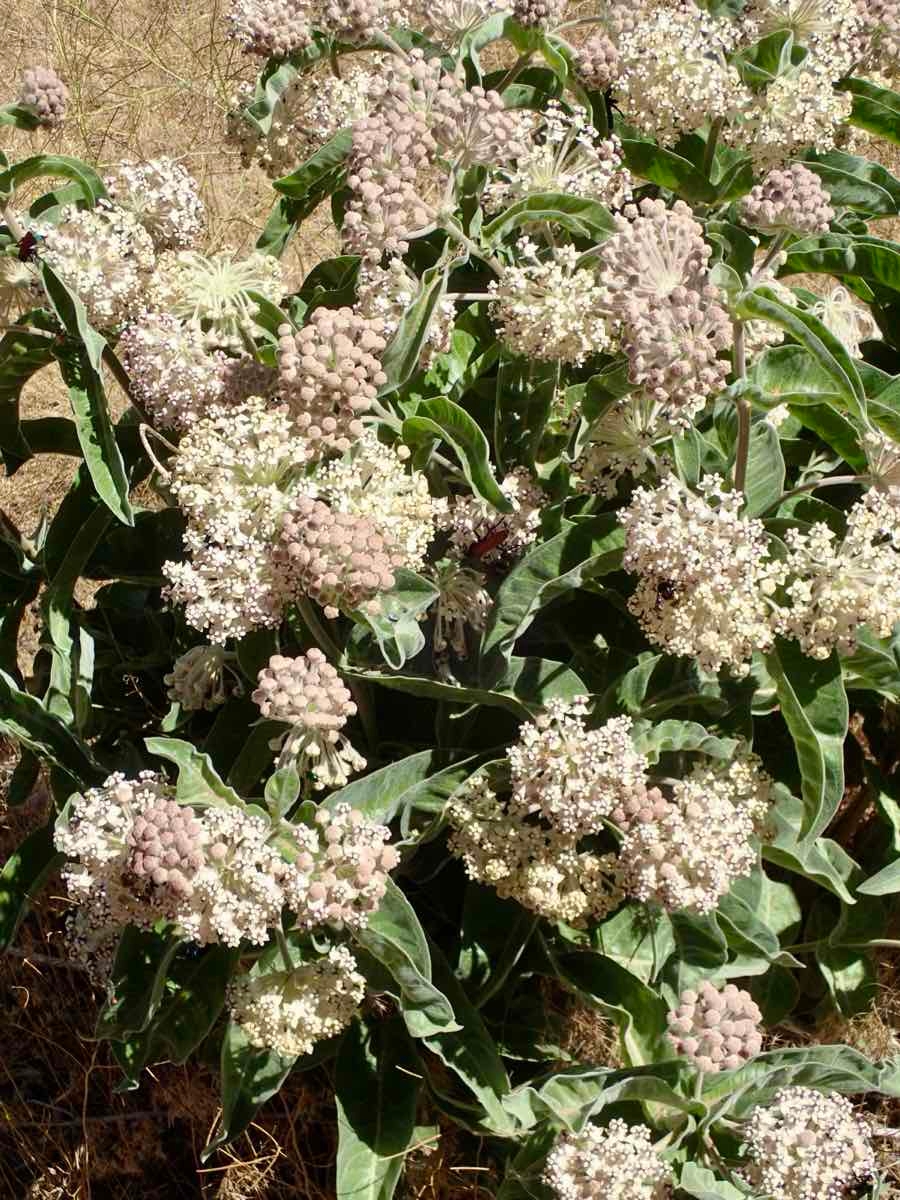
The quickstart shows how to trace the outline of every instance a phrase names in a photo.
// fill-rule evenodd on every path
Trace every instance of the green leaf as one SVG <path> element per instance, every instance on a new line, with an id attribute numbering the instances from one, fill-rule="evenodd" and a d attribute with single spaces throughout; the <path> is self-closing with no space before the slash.
<path id="1" fill-rule="evenodd" d="M 97 1026 L 97 1038 L 119 1038 L 130 1033 L 143 1031 L 149 1025 L 163 998 L 169 967 L 182 942 L 171 933 L 165 935 L 127 925 L 121 936 L 110 978 L 110 996 L 100 1013 Z"/>
<path id="2" fill-rule="evenodd" d="M 803 164 L 817 174 L 822 181 L 834 206 L 847 208 L 871 216 L 891 216 L 900 212 L 900 181 L 882 166 L 859 156 L 834 151 L 826 154 L 807 157 Z"/>
<path id="3" fill-rule="evenodd" d="M 401 1023 L 395 1020 L 364 1025 L 355 1019 L 342 1040 L 335 1067 L 335 1098 L 337 1106 L 338 1136 L 336 1191 L 338 1200 L 391 1200 L 403 1170 L 405 1153 L 412 1145 L 420 1083 L 417 1068 L 408 1037 Z"/>
<path id="4" fill-rule="evenodd" d="M 455 259 L 450 263 L 440 262 L 423 273 L 418 294 L 404 313 L 392 338 L 381 357 L 381 365 L 387 379 L 381 390 L 382 395 L 400 387 L 419 370 L 423 350 L 431 323 L 438 308 L 446 293 L 450 270 L 460 259 Z"/>
<path id="5" fill-rule="evenodd" d="M 461 1079 L 483 1108 L 487 1118 L 486 1124 L 494 1132 L 508 1137 L 514 1132 L 500 1099 L 509 1092 L 509 1080 L 495 1043 L 489 1033 L 479 1012 L 467 997 L 440 950 L 429 942 L 434 981 L 451 1003 L 458 1025 L 456 1030 L 431 1035 L 424 1038 L 424 1043 Z"/>
<path id="6" fill-rule="evenodd" d="M 688 751 L 703 753 L 713 758 L 726 759 L 733 757 L 738 744 L 733 738 L 722 738 L 712 734 L 702 726 L 694 722 L 670 719 L 655 723 L 637 722 L 632 737 L 636 751 L 647 756 L 650 763 L 656 764 L 663 753 Z"/>
<path id="7" fill-rule="evenodd" d="M 106 774 L 93 758 L 88 747 L 75 737 L 60 719 L 47 711 L 38 699 L 20 690 L 14 680 L 5 672 L 0 669 L 0 732 L 20 742 L 41 758 L 53 762 L 78 783 L 91 784 L 100 782 Z"/>
<path id="8" fill-rule="evenodd" d="M 430 580 L 404 568 L 399 568 L 394 573 L 395 582 L 393 588 L 379 594 L 379 606 L 376 612 L 358 612 L 353 614 L 356 621 L 374 634 L 383 658 L 393 670 L 402 668 L 407 660 L 415 657 L 424 646 L 425 641 L 420 622 L 420 618 L 439 595 L 435 584 Z"/>
<path id="9" fill-rule="evenodd" d="M 900 859 L 897 859 L 857 886 L 857 891 L 865 895 L 878 896 L 893 894 L 900 892 Z"/>
<path id="10" fill-rule="evenodd" d="M 748 517 L 758 516 L 776 505 L 784 491 L 786 468 L 777 431 L 768 421 L 757 421 L 751 426 L 745 490 L 746 499 L 745 512 Z"/>
<path id="11" fill-rule="evenodd" d="M 682 1166 L 679 1182 L 679 1190 L 698 1200 L 746 1200 L 746 1194 L 730 1183 L 718 1179 L 710 1169 L 688 1162 Z"/>
<path id="12" fill-rule="evenodd" d="M 850 123 L 895 144 L 900 144 L 900 94 L 862 79 L 851 78 L 843 80 L 837 85 L 838 90 L 847 91 L 853 96 L 853 105 L 850 118 Z"/>
<path id="13" fill-rule="evenodd" d="M 56 851 L 53 838 L 53 825 L 50 824 L 31 833 L 7 859 L 0 874 L 0 950 L 4 950 L 12 943 L 19 926 L 31 903 L 49 877 L 63 862 L 64 856 Z"/>
<path id="14" fill-rule="evenodd" d="M 647 985 L 654 981 L 675 949 L 675 942 L 671 919 L 663 909 L 626 903 L 618 911 L 595 926 L 591 932 L 591 940 L 595 949 Z"/>
<path id="15" fill-rule="evenodd" d="M 802 56 L 803 52 L 799 47 L 795 47 L 794 33 L 788 29 L 781 29 L 767 35 L 739 54 L 735 56 L 734 64 L 740 74 L 743 81 L 753 87 L 765 87 L 780 75 L 788 71 L 797 60 L 797 52 Z"/>
<path id="16" fill-rule="evenodd" d="M 482 228 L 482 237 L 487 245 L 496 245 L 513 229 L 545 222 L 555 224 L 577 237 L 588 239 L 595 244 L 601 243 L 615 231 L 615 225 L 609 210 L 597 200 L 561 193 L 549 192 L 532 194 L 514 203 Z"/>
<path id="17" fill-rule="evenodd" d="M 12 103 L 0 106 L 0 126 L 12 126 L 16 128 L 32 131 L 40 127 L 41 121 L 34 111 L 27 106 Z"/>
<path id="18" fill-rule="evenodd" d="M 486 627 L 482 647 L 482 684 L 489 686 L 506 673 L 514 643 L 531 624 L 538 612 L 554 600 L 590 580 L 619 569 L 625 533 L 612 513 L 571 525 L 530 552 L 512 570 L 499 590 Z"/>
<path id="19" fill-rule="evenodd" d="M 842 343 L 812 314 L 784 304 L 771 289 L 761 287 L 743 294 L 738 303 L 738 311 L 741 318 L 767 321 L 784 329 L 806 348 L 832 380 L 842 403 L 852 415 L 861 421 L 865 422 L 865 392 L 857 369 Z"/>
<path id="20" fill-rule="evenodd" d="M 695 203 L 706 204 L 714 203 L 717 198 L 717 189 L 693 163 L 670 150 L 666 150 L 651 141 L 622 138 L 622 149 L 626 164 L 632 172 Z"/>
<path id="21" fill-rule="evenodd" d="M 900 247 L 894 242 L 870 236 L 830 233 L 797 241 L 789 249 L 784 271 L 792 273 L 825 273 L 841 278 L 856 278 L 897 291 L 900 290 Z"/>
<path id="22" fill-rule="evenodd" d="M 849 709 L 838 656 L 834 651 L 825 661 L 806 657 L 795 643 L 779 639 L 775 647 L 766 657 L 766 665 L 775 683 L 782 714 L 794 743 L 801 774 L 804 811 L 799 837 L 800 843 L 812 843 L 830 823 L 843 798 L 844 782 L 843 748 L 848 729 Z"/>
<path id="23" fill-rule="evenodd" d="M 241 800 L 237 792 L 223 781 L 215 770 L 208 755 L 201 753 L 190 743 L 178 739 L 154 737 L 145 739 L 145 745 L 149 753 L 174 763 L 178 768 L 176 795 L 181 803 L 199 806 L 241 805 Z"/>
<path id="24" fill-rule="evenodd" d="M 406 757 L 379 769 L 331 793 L 322 802 L 322 808 L 333 810 L 339 805 L 347 805 L 362 812 L 371 821 L 388 824 L 397 817 L 415 810 L 431 813 L 440 813 L 450 797 L 481 762 L 480 756 L 472 756 L 455 763 L 450 762 L 451 756 L 446 752 L 430 749 Z"/>
<path id="25" fill-rule="evenodd" d="M 0 174 L 0 196 L 9 196 L 14 190 L 32 179 L 44 176 L 68 179 L 78 185 L 85 201 L 92 207 L 98 199 L 106 197 L 107 193 L 101 178 L 93 169 L 81 160 L 62 155 L 40 154 L 18 161 Z"/>
<path id="26" fill-rule="evenodd" d="M 323 187 L 323 179 L 330 181 L 329 177 L 341 177 L 352 145 L 352 131 L 348 128 L 339 131 L 291 174 L 275 180 L 272 185 L 277 192 L 306 204 L 310 202 L 311 192 L 316 197 L 310 205 L 310 210 L 318 205 L 334 188 L 330 186 Z"/>
<path id="27" fill-rule="evenodd" d="M 563 979 L 600 1008 L 618 1027 L 625 1061 L 632 1066 L 639 1066 L 674 1057 L 674 1052 L 668 1040 L 666 1018 L 667 1006 L 660 996 L 637 976 L 612 959 L 593 952 L 580 951 L 559 957 L 558 964 Z"/>
<path id="28" fill-rule="evenodd" d="M 538 362 L 520 357 L 504 355 L 498 367 L 494 423 L 494 448 L 500 474 L 516 464 L 534 468 L 536 454 L 560 383 L 560 364 Z"/>
<path id="29" fill-rule="evenodd" d="M 432 982 L 432 965 L 426 938 L 414 909 L 392 879 L 387 879 L 387 890 L 378 910 L 374 913 L 365 929 L 358 931 L 354 935 L 359 945 L 383 966 L 394 980 L 403 1016 L 412 1037 L 426 1037 L 458 1028 L 450 1002 Z"/>
<path id="30" fill-rule="evenodd" d="M 848 885 L 850 878 L 860 870 L 846 852 L 834 841 L 821 837 L 814 840 L 800 837 L 801 826 L 808 814 L 805 803 L 779 785 L 776 789 L 776 801 L 769 816 L 775 828 L 775 836 L 763 846 L 763 855 L 767 860 L 796 873 L 825 888 L 849 904 L 855 901 Z"/>
<path id="31" fill-rule="evenodd" d="M 289 764 L 275 772 L 266 783 L 264 797 L 266 806 L 270 814 L 276 819 L 286 816 L 299 797 L 301 784 L 300 777 L 295 765 Z"/>
<path id="32" fill-rule="evenodd" d="M 278 1092 L 298 1059 L 294 1057 L 285 1057 L 270 1051 L 252 1046 L 240 1025 L 229 1021 L 222 1042 L 220 1071 L 221 1075 L 222 1111 L 215 1135 L 202 1153 L 202 1161 L 207 1161 L 216 1150 L 234 1139 L 249 1125 L 260 1106 Z"/>
<path id="33" fill-rule="evenodd" d="M 466 479 L 473 491 L 500 513 L 512 512 L 512 504 L 502 491 L 492 472 L 487 439 L 481 429 L 465 410 L 455 403 L 442 397 L 436 397 L 425 401 L 417 409 L 415 415 L 406 419 L 402 427 L 402 440 L 413 447 L 424 439 L 443 439 L 452 447 L 459 461 Z"/>
<path id="34" fill-rule="evenodd" d="M 9 331 L 0 338 L 0 446 L 9 474 L 30 457 L 34 451 L 21 426 L 19 414 L 19 398 L 23 386 L 36 372 L 53 361 L 54 338 L 17 331 Z M 23 314 L 22 321 L 27 324 L 45 323 L 40 312 Z"/>

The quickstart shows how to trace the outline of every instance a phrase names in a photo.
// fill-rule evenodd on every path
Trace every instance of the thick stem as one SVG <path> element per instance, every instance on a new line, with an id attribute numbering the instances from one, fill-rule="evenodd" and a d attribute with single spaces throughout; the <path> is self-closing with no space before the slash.
<path id="1" fill-rule="evenodd" d="M 499 93 L 501 93 L 516 80 L 521 73 L 527 66 L 531 60 L 534 52 L 530 51 L 522 54 L 507 72 L 495 90 Z"/>
<path id="2" fill-rule="evenodd" d="M 720 134 L 724 124 L 724 118 L 716 118 L 711 125 L 705 148 L 703 164 L 703 174 L 709 177 L 714 163 L 715 154 Z"/>
<path id="3" fill-rule="evenodd" d="M 765 272 L 774 260 L 781 252 L 787 240 L 788 236 L 787 232 L 782 231 L 776 237 L 761 263 L 753 272 L 751 279 L 759 279 Z"/>
<path id="4" fill-rule="evenodd" d="M 734 489 L 743 493 L 745 486 L 749 452 L 751 415 L 750 401 L 744 396 L 740 396 L 736 401 L 738 421 L 738 431 L 734 472 Z M 735 374 L 738 379 L 746 379 L 746 356 L 745 333 L 743 323 L 739 321 L 734 321 L 734 358 Z"/>
<path id="5" fill-rule="evenodd" d="M 25 235 L 26 231 L 10 208 L 4 205 L 0 209 L 0 217 L 9 230 L 14 239 L 19 243 Z"/>

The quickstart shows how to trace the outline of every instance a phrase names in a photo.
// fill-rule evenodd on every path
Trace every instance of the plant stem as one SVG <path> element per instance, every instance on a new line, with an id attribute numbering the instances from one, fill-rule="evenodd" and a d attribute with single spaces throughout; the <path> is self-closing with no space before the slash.
<path id="1" fill-rule="evenodd" d="M 275 926 L 275 936 L 282 959 L 288 971 L 293 972 L 295 969 L 295 964 L 292 958 L 287 940 L 283 931 L 280 927 Z"/>
<path id="2" fill-rule="evenodd" d="M 10 208 L 3 206 L 0 210 L 3 222 L 7 227 L 13 237 L 17 242 L 21 241 L 24 236 L 26 231 Z"/>
<path id="3" fill-rule="evenodd" d="M 704 1081 L 704 1074 L 702 1071 L 698 1070 L 695 1077 L 693 1091 L 693 1099 L 700 1101 L 702 1100 L 702 1096 Z"/>
<path id="4" fill-rule="evenodd" d="M 487 253 L 467 236 L 453 217 L 449 213 L 441 214 L 440 221 L 441 226 L 449 236 L 466 248 L 470 255 L 478 258 L 487 263 L 499 276 L 502 272 L 503 268 L 499 260 Z"/>
<path id="5" fill-rule="evenodd" d="M 533 55 L 533 50 L 522 54 L 508 71 L 495 89 L 499 93 L 501 93 L 516 80 L 529 63 Z"/>
<path id="6" fill-rule="evenodd" d="M 705 148 L 702 171 L 709 178 L 714 162 L 716 149 L 720 134 L 724 124 L 724 118 L 716 118 L 711 124 Z"/>
<path id="7" fill-rule="evenodd" d="M 738 432 L 734 473 L 734 486 L 736 491 L 744 492 L 749 452 L 751 407 L 749 402 L 745 396 L 739 396 L 736 401 L 738 421 Z M 746 356 L 745 333 L 743 323 L 739 321 L 734 321 L 734 358 L 735 374 L 738 379 L 746 379 Z"/>
<path id="8" fill-rule="evenodd" d="M 776 237 L 769 249 L 760 265 L 754 269 L 751 278 L 756 279 L 763 275 L 766 270 L 781 251 L 789 235 L 783 231 L 776 236 Z"/>
<path id="9" fill-rule="evenodd" d="M 376 35 L 375 42 L 391 52 L 406 61 L 409 57 L 407 53 L 390 35 L 385 32 L 380 32 Z"/>
<path id="10" fill-rule="evenodd" d="M 761 515 L 764 516 L 778 507 L 787 500 L 793 496 L 814 491 L 824 487 L 850 485 L 869 481 L 870 477 L 866 475 L 859 475 L 849 474 L 847 475 L 827 476 L 798 486 L 782 494 L 782 496 Z"/>

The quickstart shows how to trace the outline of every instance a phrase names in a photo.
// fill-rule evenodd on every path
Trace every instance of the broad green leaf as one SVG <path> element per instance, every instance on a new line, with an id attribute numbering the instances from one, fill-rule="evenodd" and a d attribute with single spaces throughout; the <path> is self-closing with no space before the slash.
<path id="1" fill-rule="evenodd" d="M 539 611 L 556 599 L 586 582 L 619 569 L 625 533 L 613 514 L 588 519 L 575 525 L 567 525 L 562 532 L 536 547 L 514 567 L 497 593 L 484 635 L 482 649 L 482 683 L 491 685 L 506 672 L 514 644 L 531 624 Z"/>
<path id="2" fill-rule="evenodd" d="M 815 951 L 815 959 L 838 1011 L 845 1017 L 852 1017 L 870 1011 L 876 999 L 878 985 L 871 941 L 885 936 L 885 907 L 877 898 L 861 896 L 852 907 L 842 903 L 839 918 L 835 924 L 832 901 L 818 902 L 807 925 L 806 936 L 819 938 Z"/>
<path id="3" fill-rule="evenodd" d="M 422 355 L 432 320 L 446 294 L 449 272 L 458 259 L 450 263 L 439 263 L 423 273 L 418 294 L 403 315 L 392 338 L 381 357 L 381 365 L 387 379 L 381 390 L 382 394 L 396 390 L 409 380 L 420 367 Z"/>
<path id="4" fill-rule="evenodd" d="M 878 896 L 893 894 L 900 892 L 900 859 L 897 859 L 857 886 L 857 891 L 865 895 Z"/>
<path id="5" fill-rule="evenodd" d="M 383 658 L 392 669 L 399 670 L 424 647 L 425 641 L 420 619 L 437 597 L 438 591 L 433 581 L 404 568 L 394 571 L 394 587 L 379 594 L 379 606 L 376 612 L 358 612 L 353 615 L 359 625 L 368 628 L 374 635 Z"/>
<path id="6" fill-rule="evenodd" d="M 798 835 L 801 843 L 811 844 L 828 826 L 843 799 L 844 781 L 843 748 L 848 729 L 849 711 L 838 656 L 834 651 L 827 660 L 817 660 L 804 655 L 796 643 L 779 639 L 775 647 L 766 657 L 766 665 L 775 683 L 782 714 L 794 743 L 800 769 L 805 812 Z"/>
<path id="7" fill-rule="evenodd" d="M 850 878 L 860 870 L 846 852 L 833 840 L 821 837 L 814 840 L 800 837 L 801 826 L 808 816 L 806 804 L 779 785 L 775 790 L 776 801 L 771 811 L 770 818 L 775 830 L 774 836 L 763 845 L 763 855 L 767 860 L 798 874 L 825 888 L 849 904 L 855 901 L 849 886 Z"/>
<path id="8" fill-rule="evenodd" d="M 835 151 L 823 155 L 806 157 L 803 164 L 817 174 L 828 192 L 833 205 L 848 208 L 869 215 L 887 216 L 896 215 L 900 209 L 900 181 L 881 165 L 858 156 Z"/>
<path id="9" fill-rule="evenodd" d="M 796 46 L 793 32 L 788 29 L 780 29 L 766 35 L 735 57 L 734 64 L 744 82 L 755 88 L 766 86 L 779 76 L 790 70 L 791 67 L 804 52 Z"/>
<path id="10" fill-rule="evenodd" d="M 784 270 L 793 273 L 825 273 L 841 278 L 856 278 L 897 291 L 900 290 L 900 248 L 897 243 L 871 236 L 831 233 L 807 238 L 792 244 Z"/>
<path id="11" fill-rule="evenodd" d="M 861 79 L 853 78 L 842 80 L 838 86 L 839 90 L 848 91 L 853 97 L 853 106 L 850 118 L 850 122 L 858 127 L 896 144 L 900 144 L 900 94 L 889 89 Z"/>
<path id="12" fill-rule="evenodd" d="M 843 345 L 825 326 L 821 321 L 810 313 L 784 304 L 771 289 L 762 287 L 746 293 L 738 300 L 738 314 L 745 319 L 763 320 L 782 328 L 806 348 L 832 380 L 842 403 L 853 416 L 860 420 L 865 421 L 865 392 L 857 369 Z"/>
<path id="13" fill-rule="evenodd" d="M 746 1193 L 728 1182 L 717 1178 L 711 1170 L 688 1161 L 682 1166 L 679 1181 L 679 1190 L 696 1200 L 746 1200 Z"/>
<path id="14" fill-rule="evenodd" d="M 101 781 L 106 774 L 94 759 L 88 747 L 75 737 L 60 719 L 47 711 L 38 699 L 19 689 L 12 677 L 0 669 L 0 732 L 20 742 L 40 757 L 56 764 L 78 783 L 93 784 Z"/>
<path id="15" fill-rule="evenodd" d="M 479 1009 L 499 992 L 523 954 L 537 925 L 538 918 L 513 900 L 501 899 L 494 888 L 471 881 L 466 884 L 460 931 L 460 948 L 456 975 L 465 984 L 468 994 Z"/>
<path id="16" fill-rule="evenodd" d="M 54 337 L 11 330 L 0 337 L 0 448 L 9 474 L 33 455 L 34 450 L 20 423 L 19 399 L 22 388 L 35 373 L 53 361 Z M 24 324 L 38 328 L 50 321 L 48 314 L 37 311 L 24 314 L 21 319 Z"/>
<path id="17" fill-rule="evenodd" d="M 178 769 L 176 796 L 182 803 L 198 806 L 216 806 L 241 804 L 240 796 L 221 779 L 213 767 L 208 755 L 200 753 L 192 744 L 179 739 L 154 737 L 144 740 L 149 753 L 174 763 Z"/>
<path id="18" fill-rule="evenodd" d="M 300 794 L 301 782 L 299 774 L 295 765 L 289 764 L 273 773 L 266 784 L 264 794 L 265 804 L 270 814 L 276 819 L 286 816 L 297 800 Z"/>
<path id="19" fill-rule="evenodd" d="M 484 226 L 482 230 L 483 239 L 489 245 L 499 243 L 511 230 L 544 222 L 556 225 L 577 237 L 589 239 L 598 245 L 614 232 L 615 225 L 609 210 L 597 200 L 560 193 L 548 192 L 532 194 L 513 204 Z"/>
<path id="20" fill-rule="evenodd" d="M 329 177 L 342 174 L 352 143 L 352 131 L 348 128 L 339 131 L 291 174 L 275 180 L 272 185 L 277 192 L 306 204 L 310 202 L 311 195 L 315 197 L 310 204 L 310 209 L 317 206 L 333 188 L 329 186 L 323 190 L 323 180 L 329 181 Z"/>
<path id="21" fill-rule="evenodd" d="M 670 150 L 665 149 L 650 141 L 622 138 L 622 149 L 626 164 L 632 172 L 695 203 L 710 204 L 717 200 L 717 189 L 693 163 Z"/>
<path id="22" fill-rule="evenodd" d="M 31 903 L 49 877 L 62 863 L 64 856 L 56 851 L 53 838 L 53 824 L 30 833 L 7 859 L 0 873 L 0 950 L 6 949 L 12 942 L 19 926 Z"/>
<path id="23" fill-rule="evenodd" d="M 97 1036 L 101 1038 L 117 1038 L 146 1029 L 163 999 L 169 967 L 182 942 L 171 933 L 162 934 L 128 925 L 123 931 L 116 954 L 110 978 L 110 996 L 100 1013 L 97 1026 Z"/>
<path id="24" fill-rule="evenodd" d="M 0 173 L 0 197 L 11 194 L 14 190 L 32 179 L 45 176 L 68 179 L 78 185 L 85 201 L 91 206 L 108 194 L 99 175 L 85 162 L 68 156 L 49 154 L 40 154 L 20 160 Z"/>
<path id="25" fill-rule="evenodd" d="M 494 1040 L 490 1035 L 479 1012 L 467 997 L 439 949 L 430 942 L 433 981 L 447 997 L 459 1024 L 456 1030 L 431 1035 L 424 1038 L 424 1044 L 434 1053 L 462 1080 L 478 1101 L 486 1115 L 485 1125 L 497 1134 L 508 1136 L 514 1132 L 500 1099 L 509 1092 L 509 1081 Z"/>
<path id="26" fill-rule="evenodd" d="M 421 1085 L 407 1034 L 398 1020 L 374 1022 L 366 1026 L 356 1019 L 343 1038 L 335 1066 L 335 1098 L 337 1106 L 338 1138 L 336 1173 L 336 1193 L 338 1200 L 391 1200 L 403 1170 L 405 1154 L 413 1143 L 417 1101 Z"/>
<path id="27" fill-rule="evenodd" d="M 413 447 L 424 439 L 445 440 L 454 450 L 467 481 L 474 492 L 501 513 L 512 512 L 512 503 L 502 491 L 491 469 L 488 441 L 482 430 L 463 408 L 453 402 L 442 397 L 435 397 L 420 404 L 414 415 L 403 422 L 402 440 Z"/>
<path id="28" fill-rule="evenodd" d="M 500 473 L 504 473 L 513 466 L 520 465 L 533 468 L 537 451 L 560 383 L 560 364 L 537 362 L 518 357 L 503 355 L 498 368 L 494 423 L 494 449 Z"/>
<path id="29" fill-rule="evenodd" d="M 778 433 L 768 421 L 755 421 L 751 428 L 745 488 L 746 502 L 744 511 L 747 516 L 758 516 L 776 505 L 784 491 L 786 470 Z"/>
<path id="30" fill-rule="evenodd" d="M 298 1061 L 297 1057 L 285 1057 L 270 1051 L 252 1046 L 240 1025 L 229 1021 L 222 1043 L 220 1071 L 221 1075 L 222 1111 L 215 1135 L 202 1153 L 201 1159 L 206 1162 L 215 1151 L 235 1138 L 249 1125 L 260 1106 L 279 1091 L 291 1070 Z"/>
<path id="31" fill-rule="evenodd" d="M 426 938 L 414 909 L 395 883 L 388 877 L 387 890 L 378 910 L 374 913 L 365 929 L 355 932 L 358 944 L 383 966 L 394 980 L 402 1013 L 410 1033 L 415 1037 L 426 1037 L 458 1028 L 450 1002 L 432 982 L 432 965 Z"/>
<path id="32" fill-rule="evenodd" d="M 616 913 L 602 921 L 591 930 L 591 943 L 604 957 L 613 961 L 647 985 L 654 981 L 675 949 L 675 939 L 671 920 L 664 909 L 630 903 L 622 906 Z"/>
<path id="33" fill-rule="evenodd" d="M 4 125 L 26 130 L 32 131 L 40 127 L 41 121 L 35 112 L 27 106 L 11 103 L 0 106 L 0 126 Z"/>
<path id="34" fill-rule="evenodd" d="M 371 821 L 388 824 L 401 814 L 414 810 L 435 813 L 442 811 L 447 801 L 480 762 L 479 756 L 472 756 L 452 764 L 449 753 L 434 749 L 419 752 L 385 766 L 329 794 L 322 802 L 322 807 L 332 810 L 337 806 L 345 804 L 360 811 Z"/>
<path id="35" fill-rule="evenodd" d="M 718 759 L 728 759 L 734 756 L 738 743 L 735 739 L 717 737 L 696 722 L 668 719 L 655 723 L 641 721 L 636 723 L 632 735 L 632 740 L 637 751 L 646 756 L 651 763 L 656 764 L 662 754 L 679 751 L 699 752 Z"/>

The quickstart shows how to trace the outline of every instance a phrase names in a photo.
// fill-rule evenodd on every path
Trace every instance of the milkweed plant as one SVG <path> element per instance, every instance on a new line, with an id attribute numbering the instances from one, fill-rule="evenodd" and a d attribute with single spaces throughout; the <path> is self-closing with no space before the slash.
<path id="1" fill-rule="evenodd" d="M 227 117 L 230 142 L 271 177 L 275 204 L 252 253 L 208 249 L 198 184 L 178 161 L 123 162 L 102 176 L 87 163 L 53 153 L 0 162 L 0 445 L 9 475 L 36 454 L 74 455 L 79 471 L 53 518 L 28 531 L 2 522 L 0 728 L 21 749 L 7 803 L 21 804 L 44 770 L 55 812 L 5 863 L 0 890 L 0 935 L 7 945 L 43 881 L 60 878 L 69 903 L 65 949 L 105 998 L 98 1023 L 129 1088 L 159 1059 L 221 1058 L 221 1115 L 207 1154 L 238 1136 L 291 1073 L 323 1064 L 338 1104 L 337 1196 L 387 1200 L 402 1182 L 406 1155 L 454 1127 L 479 1137 L 497 1171 L 497 1200 L 839 1199 L 884 1194 L 885 1137 L 877 1097 L 900 1097 L 900 1060 L 817 1039 L 824 1021 L 868 1012 L 877 996 L 879 959 L 899 945 L 900 811 L 895 771 L 900 658 L 900 247 L 878 223 L 900 215 L 900 183 L 878 159 L 900 136 L 900 5 L 889 0 L 588 0 L 235 0 L 226 31 L 262 68 Z M 553 994 L 594 1008 L 617 1029 L 613 1064 L 578 1060 L 553 1025 Z M 0 123 L 28 130 L 64 121 L 68 89 L 49 65 L 29 69 Z M 330 206 L 340 252 L 291 285 L 282 255 L 312 212 Z M 72 416 L 28 418 L 18 399 L 32 375 L 59 370 Z M 26 686 L 18 664 L 23 613 L 39 604 L 42 644 Z M 131 403 L 114 423 L 104 388 L 113 379 Z"/>

